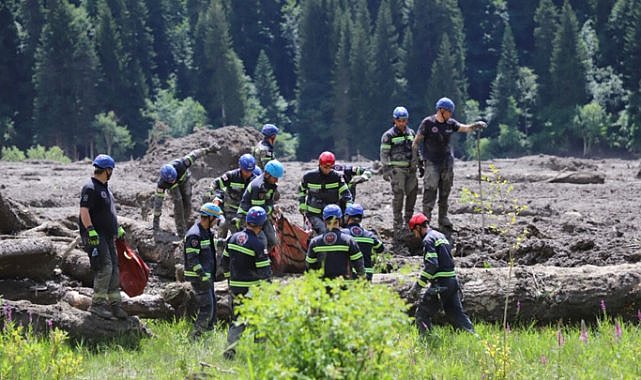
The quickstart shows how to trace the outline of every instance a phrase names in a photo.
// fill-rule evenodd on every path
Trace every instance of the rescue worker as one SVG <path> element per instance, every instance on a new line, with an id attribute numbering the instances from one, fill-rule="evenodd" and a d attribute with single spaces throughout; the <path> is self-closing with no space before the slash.
<path id="1" fill-rule="evenodd" d="M 319 167 L 304 174 L 299 186 L 299 191 L 298 195 L 299 201 L 299 212 L 301 212 L 313 229 L 316 235 L 320 235 L 327 231 L 326 226 L 322 218 L 322 211 L 324 207 L 330 204 L 338 204 L 342 203 L 347 205 L 352 203 L 352 196 L 343 178 L 342 174 L 334 170 L 335 161 L 335 157 L 333 153 L 327 151 L 320 153 L 319 160 Z"/>
<path id="2" fill-rule="evenodd" d="M 438 222 L 440 228 L 450 230 L 453 226 L 448 217 L 448 199 L 453 183 L 453 156 L 449 142 L 451 137 L 454 132 L 468 133 L 478 129 L 486 128 L 486 124 L 482 120 L 471 124 L 462 124 L 452 118 L 455 108 L 455 103 L 450 99 L 445 97 L 438 100 L 435 105 L 436 113 L 423 119 L 421 123 L 413 143 L 414 150 L 419 152 L 421 156 L 419 163 L 419 173 L 423 180 L 423 196 L 422 205 L 423 213 L 430 221 L 438 191 L 438 205 L 439 209 Z"/>
<path id="3" fill-rule="evenodd" d="M 380 157 L 384 179 L 391 182 L 393 197 L 392 205 L 394 218 L 394 226 L 395 238 L 399 237 L 404 229 L 405 224 L 410 218 L 414 211 L 418 188 L 418 181 L 416 177 L 417 164 L 416 153 L 412 148 L 415 134 L 413 130 L 407 126 L 409 114 L 405 107 L 399 106 L 393 110 L 393 126 L 381 136 Z M 405 213 L 403 217 L 403 204 Z"/>
<path id="4" fill-rule="evenodd" d="M 261 206 L 269 216 L 273 213 L 274 207 L 274 198 L 277 193 L 277 182 L 284 174 L 284 167 L 278 160 L 272 160 L 267 163 L 263 173 L 251 181 L 245 190 L 235 217 L 232 221 L 238 231 L 241 226 L 241 220 L 244 220 L 249 209 L 253 206 Z M 259 236 L 269 251 L 278 243 L 277 236 L 271 221 L 267 217 Z"/>
<path id="5" fill-rule="evenodd" d="M 81 191 L 79 218 L 79 231 L 84 247 L 90 259 L 90 265 L 93 275 L 93 289 L 92 304 L 88 311 L 100 317 L 112 319 L 119 318 L 123 319 L 128 317 L 121 304 L 118 258 L 114 242 L 116 237 L 123 238 L 125 233 L 123 228 L 118 225 L 115 200 L 108 183 L 115 168 L 115 161 L 109 155 L 98 154 L 93 161 L 94 173 L 90 180 L 85 183 Z"/>
<path id="6" fill-rule="evenodd" d="M 333 169 L 341 173 L 342 173 L 344 181 L 348 186 L 348 190 L 349 189 L 352 196 L 352 201 L 355 202 L 356 194 L 356 185 L 365 182 L 369 181 L 373 173 L 368 169 L 360 166 L 354 166 L 346 164 L 336 164 Z M 341 205 L 341 207 L 343 210 L 345 205 Z"/>
<path id="7" fill-rule="evenodd" d="M 192 188 L 190 180 L 190 172 L 188 169 L 194 162 L 198 158 L 202 157 L 209 152 L 209 149 L 202 148 L 194 150 L 181 159 L 176 159 L 167 164 L 163 165 L 160 170 L 160 177 L 157 183 L 157 188 L 154 200 L 154 205 L 153 230 L 156 231 L 160 229 L 160 218 L 162 214 L 162 207 L 165 196 L 165 191 L 169 190 L 173 198 L 174 208 L 174 219 L 178 236 L 183 236 L 188 222 L 191 220 L 192 208 L 191 204 Z"/>
<path id="8" fill-rule="evenodd" d="M 219 238 L 226 239 L 228 232 L 235 233 L 237 231 L 231 221 L 235 217 L 243 195 L 245 190 L 251 181 L 258 176 L 253 173 L 257 167 L 255 158 L 250 154 L 243 154 L 238 161 L 239 168 L 228 171 L 219 177 L 214 179 L 208 191 L 205 196 L 207 201 L 211 201 L 223 209 L 225 218 L 219 228 Z"/>
<path id="9" fill-rule="evenodd" d="M 351 235 L 358 245 L 363 255 L 365 273 L 368 281 L 372 281 L 373 271 L 372 254 L 381 254 L 384 250 L 383 244 L 377 236 L 372 232 L 365 229 L 361 226 L 362 219 L 364 215 L 364 210 L 361 205 L 356 203 L 347 207 L 345 212 L 346 216 L 346 227 L 342 229 L 342 232 Z"/>
<path id="10" fill-rule="evenodd" d="M 363 278 L 365 274 L 363 255 L 356 241 L 348 234 L 342 232 L 340 228 L 340 222 L 342 218 L 342 212 L 339 206 L 335 204 L 330 204 L 325 206 L 322 212 L 322 217 L 326 226 L 326 232 L 313 238 L 309 244 L 306 259 L 305 258 L 307 270 L 317 270 L 321 269 L 323 272 L 323 278 L 333 279 L 341 276 L 347 279 L 352 278 L 353 275 L 358 278 Z"/>
<path id="11" fill-rule="evenodd" d="M 244 324 L 235 323 L 237 316 L 233 311 L 234 307 L 243 299 L 238 296 L 250 297 L 250 288 L 256 285 L 261 280 L 271 280 L 272 273 L 269 259 L 266 254 L 264 242 L 258 236 L 267 221 L 267 214 L 261 206 L 253 206 L 248 211 L 245 218 L 246 226 L 242 231 L 234 233 L 228 240 L 226 248 L 223 254 L 223 265 L 225 276 L 228 280 L 229 287 L 232 298 L 232 316 L 233 320 L 229 327 L 227 340 L 228 346 L 224 352 L 224 357 L 231 360 L 235 355 L 235 347 L 241 335 L 245 328 Z"/>
<path id="12" fill-rule="evenodd" d="M 275 159 L 274 152 L 274 146 L 276 138 L 279 132 L 279 128 L 272 124 L 266 124 L 262 126 L 261 132 L 263 135 L 263 139 L 257 143 L 253 150 L 253 154 L 256 160 L 257 166 L 264 170 L 266 164 L 270 161 Z"/>
<path id="13" fill-rule="evenodd" d="M 419 278 L 410 291 L 409 298 L 412 302 L 418 298 L 423 289 L 430 285 L 421 297 L 415 316 L 418 329 L 422 335 L 427 333 L 432 327 L 431 319 L 438 311 L 441 305 L 451 324 L 456 328 L 475 333 L 473 326 L 469 318 L 465 313 L 459 297 L 460 288 L 454 269 L 454 261 L 452 256 L 450 243 L 443 234 L 430 228 L 428 219 L 423 213 L 417 213 L 409 220 L 409 227 L 416 238 L 423 239 L 424 269 L 420 274 Z"/>
<path id="14" fill-rule="evenodd" d="M 202 205 L 199 211 L 200 217 L 187 232 L 184 238 L 184 248 L 185 278 L 190 282 L 195 293 L 198 311 L 190 336 L 194 340 L 204 332 L 212 329 L 216 319 L 216 304 L 212 274 L 216 272 L 215 248 L 212 229 L 223 216 L 223 212 L 219 206 L 209 202 Z"/>

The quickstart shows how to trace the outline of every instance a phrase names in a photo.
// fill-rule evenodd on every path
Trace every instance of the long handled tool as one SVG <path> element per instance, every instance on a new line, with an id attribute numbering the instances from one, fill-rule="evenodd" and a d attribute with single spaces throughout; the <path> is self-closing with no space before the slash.
<path id="1" fill-rule="evenodd" d="M 481 248 L 485 247 L 484 246 L 484 241 L 483 236 L 484 238 L 485 224 L 485 209 L 484 211 L 485 206 L 484 204 L 483 189 L 482 182 L 483 184 L 481 169 L 481 162 L 480 143 L 480 139 L 481 131 L 477 129 L 476 134 L 477 161 L 478 163 L 478 172 L 479 192 L 481 208 L 480 210 L 481 214 L 481 222 L 482 226 L 481 233 Z"/>

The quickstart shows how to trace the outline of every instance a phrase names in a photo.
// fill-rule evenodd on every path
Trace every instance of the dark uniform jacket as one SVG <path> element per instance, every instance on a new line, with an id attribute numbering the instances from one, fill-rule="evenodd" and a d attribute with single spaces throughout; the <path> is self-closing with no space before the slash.
<path id="1" fill-rule="evenodd" d="M 411 128 L 406 127 L 404 132 L 401 132 L 395 125 L 382 134 L 380 150 L 380 159 L 384 168 L 409 168 L 412 164 L 413 157 L 412 150 L 412 145 L 415 134 Z"/>
<path id="2" fill-rule="evenodd" d="M 438 279 L 455 277 L 454 262 L 451 252 L 451 248 L 450 244 L 444 235 L 436 230 L 430 229 L 423 240 L 424 260 L 424 269 L 421 273 L 417 284 L 422 287 L 426 287 L 430 283 L 438 280 Z"/>
<path id="3" fill-rule="evenodd" d="M 92 177 L 83 187 L 81 191 L 81 196 L 80 207 L 88 208 L 92 223 L 95 230 L 100 236 L 106 239 L 113 239 L 117 233 L 118 225 L 116 213 L 115 202 L 113 195 L 106 182 L 104 184 L 97 179 Z M 87 231 L 79 216 L 79 230 L 82 236 L 86 239 Z"/>
<path id="4" fill-rule="evenodd" d="M 346 228 L 342 229 L 342 233 L 349 234 L 356 241 L 363 255 L 365 271 L 369 279 L 373 273 L 372 253 L 379 254 L 383 252 L 384 248 L 383 244 L 375 234 L 361 227 L 360 224 L 349 224 Z"/>
<path id="5" fill-rule="evenodd" d="M 227 172 L 214 180 L 212 185 L 213 189 L 214 199 L 220 201 L 223 209 L 225 213 L 236 213 L 241 200 L 246 189 L 251 181 L 256 178 L 253 174 L 246 179 L 243 179 L 241 169 L 234 169 Z"/>
<path id="6" fill-rule="evenodd" d="M 325 176 L 318 168 L 305 173 L 299 187 L 299 209 L 317 216 L 321 215 L 324 207 L 329 204 L 344 204 L 352 202 L 352 196 L 343 178 L 342 173 L 332 170 Z"/>
<path id="7" fill-rule="evenodd" d="M 313 238 L 309 245 L 306 258 L 307 269 L 324 269 L 324 278 L 334 278 L 342 276 L 346 278 L 352 278 L 353 271 L 360 277 L 364 277 L 364 267 L 363 254 L 355 240 L 348 234 L 342 233 L 340 229 L 336 228 Z"/>
<path id="8" fill-rule="evenodd" d="M 446 160 L 450 159 L 452 155 L 449 143 L 451 137 L 454 132 L 458 131 L 460 127 L 460 123 L 451 117 L 443 123 L 439 123 L 436 119 L 434 114 L 423 119 L 419 127 L 418 134 L 423 135 L 423 143 L 418 147 L 424 161 L 428 160 L 438 164 L 442 163 Z"/>
<path id="9" fill-rule="evenodd" d="M 244 192 L 237 212 L 239 217 L 246 215 L 249 209 L 254 206 L 260 206 L 266 211 L 268 215 L 272 213 L 274 204 L 274 197 L 277 190 L 277 185 L 266 182 L 263 173 L 251 181 Z"/>
<path id="10" fill-rule="evenodd" d="M 269 259 L 265 252 L 265 246 L 251 229 L 245 229 L 234 234 L 228 239 L 224 253 L 222 263 L 225 277 L 229 279 L 229 283 L 233 294 L 246 294 L 250 286 L 257 284 L 259 280 L 263 280 L 270 279 L 272 275 Z"/>
<path id="11" fill-rule="evenodd" d="M 212 273 L 216 272 L 215 249 L 215 245 L 213 241 L 213 235 L 210 230 L 202 227 L 198 221 L 187 231 L 184 241 L 184 246 L 185 276 L 189 281 L 201 281 L 197 272 L 201 269 L 207 279 L 211 279 Z"/>

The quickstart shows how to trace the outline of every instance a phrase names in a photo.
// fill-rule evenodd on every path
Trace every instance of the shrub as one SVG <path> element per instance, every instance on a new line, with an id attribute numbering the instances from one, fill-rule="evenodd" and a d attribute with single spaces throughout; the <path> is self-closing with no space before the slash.
<path id="1" fill-rule="evenodd" d="M 38 145 L 34 147 L 33 146 L 27 149 L 26 154 L 28 159 L 37 160 L 45 160 L 46 158 L 46 148 L 40 145 Z"/>
<path id="2" fill-rule="evenodd" d="M 1 154 L 1 159 L 4 161 L 22 161 L 26 159 L 25 155 L 20 149 L 15 146 L 10 146 L 12 147 L 2 147 Z"/>
<path id="3" fill-rule="evenodd" d="M 316 274 L 308 274 L 285 285 L 281 283 L 266 284 L 253 291 L 253 297 L 245 299 L 244 304 L 237 308 L 240 320 L 248 324 L 238 348 L 240 354 L 245 355 L 249 370 L 263 378 L 292 378 L 301 373 L 306 378 L 352 378 L 373 379 L 388 378 L 407 370 L 399 368 L 399 360 L 408 350 L 403 345 L 409 341 L 408 337 L 410 319 L 406 313 L 407 306 L 396 293 L 385 287 L 373 286 L 363 281 L 323 280 Z M 261 343 L 254 343 L 255 338 Z"/>
<path id="4" fill-rule="evenodd" d="M 47 160 L 59 162 L 64 163 L 68 163 L 72 161 L 64 154 L 62 149 L 57 146 L 54 146 L 48 149 L 40 145 L 36 145 L 38 146 L 28 148 L 26 153 L 28 159 L 41 160 Z"/>

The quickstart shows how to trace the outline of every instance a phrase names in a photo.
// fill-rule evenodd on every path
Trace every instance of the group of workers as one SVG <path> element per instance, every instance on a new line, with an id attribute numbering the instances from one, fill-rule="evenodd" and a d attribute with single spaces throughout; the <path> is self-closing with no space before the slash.
<path id="1" fill-rule="evenodd" d="M 216 302 L 213 288 L 217 265 L 216 251 L 222 252 L 218 258 L 235 304 L 260 281 L 272 279 L 269 252 L 278 243 L 272 220 L 275 202 L 280 198 L 277 183 L 284 174 L 283 165 L 274 157 L 274 146 L 279 130 L 274 124 L 265 124 L 262 129 L 263 138 L 250 153 L 240 156 L 237 169 L 231 170 L 214 179 L 199 210 L 199 218 L 188 228 L 192 211 L 189 167 L 213 148 L 198 149 L 161 167 L 154 202 L 153 230 L 158 230 L 165 192 L 169 191 L 173 197 L 176 231 L 184 240 L 185 278 L 191 282 L 199 308 L 191 335 L 194 339 L 213 327 L 216 320 Z M 409 297 L 415 299 L 423 292 L 416 315 L 419 331 L 426 332 L 431 328 L 431 318 L 441 304 L 455 327 L 474 332 L 472 325 L 462 308 L 450 245 L 446 237 L 430 227 L 431 214 L 438 194 L 440 228 L 452 228 L 447 215 L 447 201 L 453 180 L 453 156 L 448 142 L 453 132 L 469 132 L 486 127 L 483 121 L 463 125 L 451 117 L 455 107 L 451 99 L 443 98 L 436 103 L 436 113 L 423 119 L 417 133 L 408 127 L 409 112 L 401 105 L 392 112 L 393 126 L 382 135 L 380 150 L 383 178 L 391 183 L 393 197 L 394 229 L 395 237 L 408 230 L 423 242 L 424 268 Z M 363 207 L 354 201 L 355 185 L 370 179 L 372 173 L 369 169 L 337 164 L 333 152 L 320 153 L 318 167 L 303 174 L 298 193 L 299 209 L 312 233 L 305 262 L 309 270 L 322 270 L 324 277 L 364 278 L 371 281 L 373 272 L 372 255 L 384 252 L 383 243 L 376 235 L 361 225 L 365 213 Z M 127 318 L 120 302 L 117 259 L 113 239 L 123 236 L 124 230 L 118 225 L 113 195 L 107 185 L 116 164 L 111 157 L 101 154 L 93 160 L 94 176 L 82 189 L 79 228 L 94 274 L 94 295 L 90 312 L 105 318 Z M 236 344 L 244 328 L 243 324 L 231 323 L 225 357 L 234 357 Z M 414 214 L 418 187 L 417 172 L 424 182 L 423 212 Z M 218 240 L 211 230 L 218 226 Z"/>

